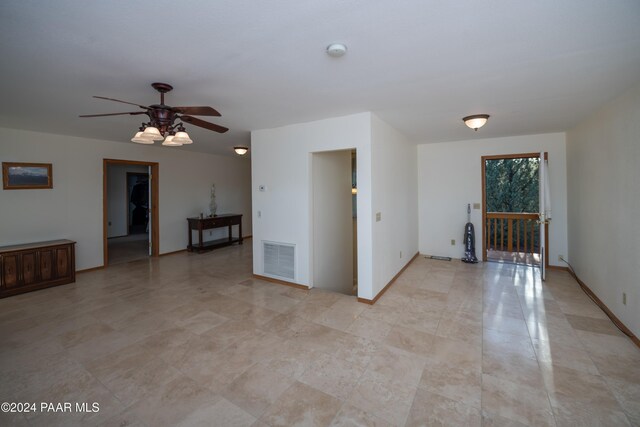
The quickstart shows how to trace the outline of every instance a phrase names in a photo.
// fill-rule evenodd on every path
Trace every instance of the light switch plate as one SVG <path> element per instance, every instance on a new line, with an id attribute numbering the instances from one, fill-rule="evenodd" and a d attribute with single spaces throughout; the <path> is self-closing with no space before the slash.
<path id="1" fill-rule="evenodd" d="M 473 209 L 479 209 L 477 210 L 481 209 L 481 204 L 479 203 L 474 203 L 473 205 Z"/>
<path id="2" fill-rule="evenodd" d="M 381 220 L 381 213 L 379 212 L 377 213 L 376 214 L 376 222 L 382 221 Z"/>

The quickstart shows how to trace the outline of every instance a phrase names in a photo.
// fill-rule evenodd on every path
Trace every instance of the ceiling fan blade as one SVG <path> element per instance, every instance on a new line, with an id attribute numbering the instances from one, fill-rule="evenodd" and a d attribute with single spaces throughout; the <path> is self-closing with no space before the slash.
<path id="1" fill-rule="evenodd" d="M 218 117 L 222 115 L 218 111 L 213 108 L 209 106 L 185 106 L 181 107 L 173 107 L 172 110 L 178 113 L 185 114 L 207 116 L 216 116 Z"/>
<path id="2" fill-rule="evenodd" d="M 146 112 L 142 111 L 138 112 L 132 112 L 112 113 L 101 114 L 83 115 L 79 115 L 79 117 L 96 117 L 107 116 L 126 115 L 135 115 L 146 114 Z"/>
<path id="3" fill-rule="evenodd" d="M 185 122 L 204 128 L 210 130 L 220 133 L 226 133 L 229 129 L 225 127 L 208 122 L 189 116 L 179 116 L 179 118 Z"/>
<path id="4" fill-rule="evenodd" d="M 137 106 L 139 107 L 147 110 L 150 109 L 148 106 L 144 106 L 139 104 L 129 102 L 116 99 L 98 96 L 92 96 L 95 98 L 100 99 L 113 101 L 127 104 Z"/>

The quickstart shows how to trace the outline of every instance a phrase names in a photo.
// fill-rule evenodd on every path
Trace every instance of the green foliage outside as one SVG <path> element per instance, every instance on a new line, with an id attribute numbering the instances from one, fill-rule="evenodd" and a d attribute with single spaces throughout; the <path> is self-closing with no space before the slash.
<path id="1" fill-rule="evenodd" d="M 539 158 L 517 158 L 515 159 L 507 159 L 487 160 L 485 164 L 486 204 L 488 212 L 523 213 L 539 213 Z M 518 228 L 523 231 L 517 237 L 514 223 L 513 247 L 524 248 L 524 230 L 526 225 L 528 231 L 533 225 L 534 229 L 534 251 L 539 251 L 539 225 L 533 221 L 518 220 Z M 497 233 L 498 241 L 490 244 L 491 249 L 501 250 L 507 247 L 507 221 L 489 222 L 489 235 L 493 236 L 495 227 L 498 227 Z M 527 251 L 530 251 L 531 239 L 527 245 Z"/>
<path id="2" fill-rule="evenodd" d="M 486 160 L 486 200 L 488 212 L 534 213 L 539 212 L 539 178 L 538 174 L 539 166 L 539 158 L 520 158 L 516 159 Z"/>

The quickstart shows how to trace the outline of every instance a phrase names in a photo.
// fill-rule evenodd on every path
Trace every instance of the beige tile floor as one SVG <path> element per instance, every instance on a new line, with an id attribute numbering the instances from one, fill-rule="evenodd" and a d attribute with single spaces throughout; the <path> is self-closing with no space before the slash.
<path id="1" fill-rule="evenodd" d="M 140 234 L 133 234 L 126 236 L 111 238 L 108 239 L 108 264 L 111 266 L 122 263 L 148 258 L 149 256 L 149 240 L 147 232 Z"/>
<path id="2" fill-rule="evenodd" d="M 250 244 L 199 255 L 186 253 L 114 266 L 107 269 L 78 275 L 77 283 L 0 300 L 0 402 L 99 402 L 98 413 L 54 413 L 0 414 L 0 425 L 207 426 L 390 426 L 446 425 L 531 426 L 640 425 L 640 350 L 620 333 L 565 272 L 550 272 L 548 281 L 541 285 L 535 269 L 499 264 L 470 265 L 417 258 L 374 307 L 359 303 L 352 297 L 313 290 L 305 291 L 252 279 Z"/>

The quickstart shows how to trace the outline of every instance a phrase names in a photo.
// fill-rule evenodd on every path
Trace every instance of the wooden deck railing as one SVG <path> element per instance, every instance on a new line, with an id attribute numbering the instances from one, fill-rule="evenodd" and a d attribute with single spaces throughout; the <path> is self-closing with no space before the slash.
<path id="1" fill-rule="evenodd" d="M 534 254 L 540 251 L 538 215 L 537 213 L 504 213 L 488 212 L 486 215 L 486 247 L 488 250 L 529 253 Z"/>

